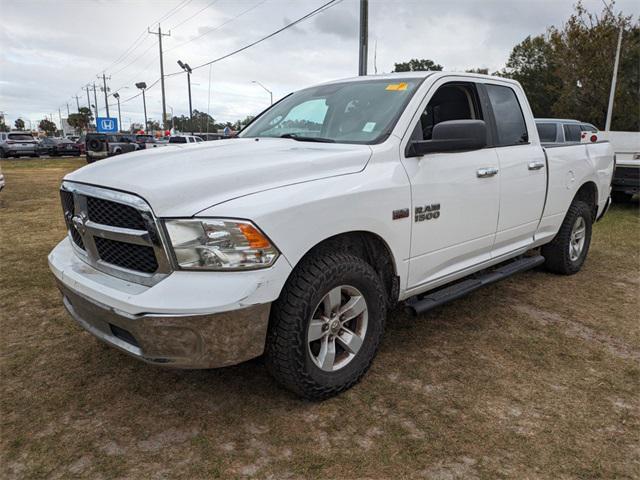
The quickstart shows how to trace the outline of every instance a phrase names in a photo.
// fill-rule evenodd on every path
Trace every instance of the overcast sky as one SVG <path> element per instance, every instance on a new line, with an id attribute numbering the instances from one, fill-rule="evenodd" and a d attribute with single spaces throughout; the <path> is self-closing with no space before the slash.
<path id="1" fill-rule="evenodd" d="M 145 33 L 148 25 L 156 29 L 160 18 L 163 31 L 171 30 L 171 36 L 163 37 L 165 75 L 179 71 L 178 59 L 195 66 L 226 54 L 276 30 L 324 4 L 327 0 L 23 0 L 0 0 L 0 111 L 4 112 L 9 126 L 19 117 L 36 122 L 51 113 L 58 123 L 58 107 L 66 118 L 67 102 L 72 113 L 76 108 L 76 94 L 82 107 L 87 105 L 87 94 L 83 87 L 88 83 L 101 84 L 95 76 L 106 70 L 110 91 L 119 90 L 123 100 L 138 93 L 133 83 L 143 81 L 150 85 L 160 77 L 157 36 Z M 480 67 L 494 71 L 503 67 L 513 46 L 527 36 L 542 33 L 550 25 L 561 25 L 572 12 L 573 0 L 420 0 L 410 1 L 370 0 L 369 72 L 374 73 L 374 48 L 377 42 L 377 72 L 391 72 L 394 62 L 417 58 L 431 58 L 451 72 Z M 269 105 L 269 95 L 251 80 L 257 80 L 272 90 L 276 99 L 294 90 L 323 81 L 357 75 L 358 65 L 358 0 L 343 0 L 333 7 L 258 45 L 211 66 L 196 70 L 192 76 L 193 108 L 210 113 L 218 121 L 232 121 L 260 111 Z M 166 79 L 167 112 L 188 114 L 186 76 L 176 75 Z M 143 120 L 142 97 L 121 104 L 124 127 Z M 158 120 L 162 117 L 160 83 L 147 91 L 148 117 Z M 618 0 L 616 8 L 637 18 L 640 13 L 640 1 Z M 584 0 L 588 9 L 600 12 L 602 0 Z M 101 117 L 105 114 L 103 94 L 98 90 L 98 106 Z M 113 106 L 110 116 L 117 116 L 117 109 Z"/>

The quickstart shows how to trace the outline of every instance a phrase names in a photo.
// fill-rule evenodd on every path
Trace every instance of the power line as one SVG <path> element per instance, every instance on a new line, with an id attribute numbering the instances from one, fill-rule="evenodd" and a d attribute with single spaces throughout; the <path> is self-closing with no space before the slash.
<path id="1" fill-rule="evenodd" d="M 167 13 L 156 21 L 154 24 L 162 22 L 172 16 L 191 2 L 193 0 L 182 0 L 184 1 L 172 9 Z"/>
<path id="2" fill-rule="evenodd" d="M 241 12 L 218 25 L 212 28 L 193 38 L 174 46 L 171 48 L 166 50 L 165 53 L 169 52 L 201 38 L 213 32 L 218 30 L 224 26 L 243 16 L 266 2 L 266 0 L 261 0 L 257 2 L 257 3 Z"/>
<path id="3" fill-rule="evenodd" d="M 331 0 L 321 6 L 270 34 L 263 37 L 251 43 L 215 59 L 192 68 L 194 70 L 201 68 L 220 61 L 250 48 L 271 38 L 303 21 L 308 19 L 329 8 L 341 3 L 344 0 Z"/>
<path id="4" fill-rule="evenodd" d="M 170 30 L 174 30 L 176 29 L 193 18 L 199 14 L 203 11 L 209 8 L 219 1 L 220 0 L 214 0 L 199 10 L 195 12 L 195 13 L 184 20 L 175 25 L 170 28 Z"/>

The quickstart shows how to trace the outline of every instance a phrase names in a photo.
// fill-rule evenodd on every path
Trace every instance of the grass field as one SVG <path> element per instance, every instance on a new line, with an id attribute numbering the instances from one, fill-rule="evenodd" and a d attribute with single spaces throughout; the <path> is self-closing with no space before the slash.
<path id="1" fill-rule="evenodd" d="M 595 228 L 591 252 L 582 272 L 572 277 L 555 276 L 540 270 L 522 274 L 414 319 L 399 311 L 392 313 L 379 355 L 362 383 L 341 396 L 322 403 L 304 402 L 275 386 L 259 359 L 239 366 L 209 371 L 172 371 L 146 365 L 97 342 L 66 316 L 45 257 L 65 233 L 57 189 L 64 174 L 84 164 L 80 159 L 3 161 L 0 165 L 8 183 L 0 195 L 0 361 L 2 388 L 0 408 L 0 478 L 276 478 L 431 478 L 435 479 L 518 478 L 640 478 L 640 217 L 637 204 L 615 207 Z"/>

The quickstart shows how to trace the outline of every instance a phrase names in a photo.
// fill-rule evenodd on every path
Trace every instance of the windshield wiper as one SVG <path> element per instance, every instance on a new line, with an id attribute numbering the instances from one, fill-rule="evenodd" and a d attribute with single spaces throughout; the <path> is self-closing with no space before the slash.
<path id="1" fill-rule="evenodd" d="M 280 136 L 279 138 L 287 138 L 292 139 L 298 141 L 310 142 L 329 143 L 335 143 L 335 140 L 327 138 L 319 137 L 300 136 L 295 133 L 287 133 Z"/>

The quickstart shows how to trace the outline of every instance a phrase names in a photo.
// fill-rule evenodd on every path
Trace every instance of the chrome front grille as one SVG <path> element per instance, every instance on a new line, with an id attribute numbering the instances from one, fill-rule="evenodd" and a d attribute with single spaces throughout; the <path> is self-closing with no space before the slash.
<path id="1" fill-rule="evenodd" d="M 147 203 L 137 196 L 103 188 L 67 182 L 63 182 L 61 189 L 61 198 L 65 220 L 71 241 L 77 254 L 85 261 L 97 269 L 120 278 L 147 285 L 152 285 L 171 272 L 170 262 L 164 248 L 162 231 Z"/>

